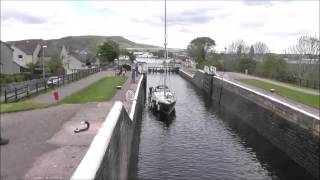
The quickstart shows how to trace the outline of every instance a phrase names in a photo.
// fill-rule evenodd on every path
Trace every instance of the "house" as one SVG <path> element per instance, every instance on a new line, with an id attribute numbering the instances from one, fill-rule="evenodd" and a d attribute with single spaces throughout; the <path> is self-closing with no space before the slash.
<path id="1" fill-rule="evenodd" d="M 69 51 L 66 49 L 64 45 L 63 45 L 60 56 L 62 60 L 63 66 L 66 72 L 66 74 L 70 74 L 79 70 L 83 69 L 87 69 L 86 63 L 83 62 L 79 59 L 81 59 L 81 55 L 77 52 Z"/>
<path id="2" fill-rule="evenodd" d="M 38 39 L 34 39 L 36 40 L 27 40 L 17 41 L 11 44 L 12 45 L 11 47 L 13 50 L 13 60 L 20 66 L 27 68 L 27 64 L 32 63 L 36 64 L 38 62 L 39 58 L 39 53 L 41 48 L 42 40 Z"/>
<path id="3" fill-rule="evenodd" d="M 5 42 L 0 41 L 1 47 L 1 51 L 0 68 L 0 74 L 5 74 L 9 75 L 19 73 L 20 71 L 20 67 L 13 59 L 13 55 L 14 49 L 11 48 L 9 44 L 3 43 Z"/>

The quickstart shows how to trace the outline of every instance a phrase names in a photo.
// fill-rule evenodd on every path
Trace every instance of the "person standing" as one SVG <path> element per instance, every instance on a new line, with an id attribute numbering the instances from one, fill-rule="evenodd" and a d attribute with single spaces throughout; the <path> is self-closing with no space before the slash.
<path id="1" fill-rule="evenodd" d="M 135 69 L 136 73 L 136 77 L 138 77 L 138 72 L 139 74 L 138 69 L 138 64 L 136 62 Z"/>
<path id="2" fill-rule="evenodd" d="M 136 75 L 135 76 L 136 70 L 135 72 L 134 64 L 132 64 L 131 73 L 132 71 L 132 82 L 135 83 L 135 79 Z"/>

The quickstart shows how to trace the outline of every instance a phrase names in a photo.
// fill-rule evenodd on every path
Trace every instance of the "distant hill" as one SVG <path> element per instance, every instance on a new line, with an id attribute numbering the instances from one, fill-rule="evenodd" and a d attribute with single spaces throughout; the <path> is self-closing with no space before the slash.
<path id="1" fill-rule="evenodd" d="M 47 45 L 48 49 L 44 52 L 47 52 L 49 56 L 50 55 L 54 53 L 59 52 L 63 44 L 68 49 L 73 51 L 80 50 L 78 51 L 84 50 L 88 51 L 90 53 L 95 54 L 96 50 L 96 47 L 106 41 L 111 40 L 115 41 L 119 44 L 120 48 L 159 48 L 156 46 L 136 43 L 129 40 L 121 36 L 93 36 L 89 35 L 87 36 L 71 36 L 65 37 L 58 39 L 45 40 L 37 39 L 30 39 L 18 41 L 10 41 L 7 43 L 11 44 L 28 42 L 29 43 L 35 41 L 42 43 Z"/>

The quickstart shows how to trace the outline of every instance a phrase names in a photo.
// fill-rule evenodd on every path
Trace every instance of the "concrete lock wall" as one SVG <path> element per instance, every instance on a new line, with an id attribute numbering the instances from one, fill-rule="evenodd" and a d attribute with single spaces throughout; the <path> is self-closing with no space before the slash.
<path id="1" fill-rule="evenodd" d="M 117 101 L 110 111 L 104 123 L 90 145 L 89 149 L 74 173 L 71 178 L 72 180 L 87 179 L 85 180 L 94 179 L 128 179 L 128 174 L 130 163 L 131 157 L 131 151 L 134 145 L 133 141 L 136 131 L 137 122 L 144 106 L 146 94 L 146 77 L 144 74 L 139 80 L 134 99 L 132 103 L 130 114 L 128 114 L 121 101 Z"/>
<path id="2" fill-rule="evenodd" d="M 208 75 L 201 71 L 198 71 L 193 77 L 181 70 L 180 75 L 205 91 L 212 98 L 213 102 L 217 104 L 220 109 L 221 113 L 231 114 L 238 119 L 240 119 L 254 129 L 282 151 L 286 153 L 291 159 L 304 168 L 315 177 L 319 177 L 319 164 L 320 140 L 319 136 L 320 128 L 320 120 L 318 116 L 315 116 L 283 102 L 235 83 L 221 78 L 211 76 L 211 88 L 203 84 L 210 82 Z"/>

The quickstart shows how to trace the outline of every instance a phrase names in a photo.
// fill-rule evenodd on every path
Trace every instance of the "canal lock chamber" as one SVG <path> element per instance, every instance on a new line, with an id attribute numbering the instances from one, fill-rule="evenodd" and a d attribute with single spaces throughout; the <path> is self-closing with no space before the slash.
<path id="1" fill-rule="evenodd" d="M 213 87 L 210 91 L 203 91 L 203 78 L 190 83 L 191 78 L 184 80 L 178 75 L 171 74 L 168 81 L 170 88 L 173 88 L 177 95 L 176 113 L 174 117 L 162 117 L 144 108 L 141 119 L 138 123 L 133 145 L 129 174 L 129 179 L 181 179 L 185 178 L 204 179 L 216 178 L 221 179 L 315 179 L 311 171 L 304 168 L 290 157 L 295 155 L 310 164 L 309 160 L 313 158 L 312 155 L 298 155 L 305 147 L 298 147 L 290 152 L 283 151 L 283 147 L 273 145 L 277 143 L 287 147 L 296 146 L 307 138 L 310 138 L 307 145 L 308 151 L 313 151 L 317 157 L 317 142 L 313 135 L 305 132 L 274 113 L 242 97 L 219 86 Z M 161 78 L 160 74 L 149 74 L 147 87 L 157 84 Z M 240 150 L 227 150 L 230 146 Z M 214 96 L 218 89 L 224 91 Z M 227 137 L 218 137 L 225 133 Z M 316 164 L 316 158 L 311 161 Z M 213 95 L 209 98 L 208 92 Z"/>

